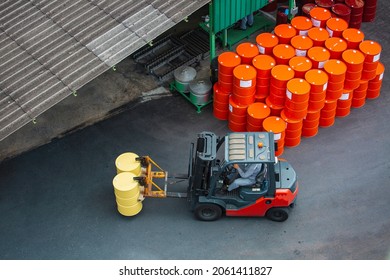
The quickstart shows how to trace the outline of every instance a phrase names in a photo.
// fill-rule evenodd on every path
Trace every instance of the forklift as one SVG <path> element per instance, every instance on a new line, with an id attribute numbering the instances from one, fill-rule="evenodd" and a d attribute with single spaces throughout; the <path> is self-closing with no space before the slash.
<path id="1" fill-rule="evenodd" d="M 273 221 L 282 222 L 288 219 L 290 210 L 294 205 L 298 192 L 298 185 L 296 173 L 287 161 L 275 157 L 276 146 L 273 132 L 232 132 L 223 137 L 218 137 L 215 133 L 206 131 L 198 134 L 197 142 L 190 145 L 190 154 L 187 174 L 171 176 L 148 156 L 137 157 L 135 160 L 142 166 L 142 175 L 132 178 L 140 184 L 140 202 L 147 197 L 163 198 L 168 197 L 187 198 L 191 209 L 194 213 L 196 218 L 203 221 L 214 221 L 218 219 L 224 214 L 228 216 L 243 216 L 266 217 Z M 236 163 L 241 167 L 253 164 L 262 164 L 254 184 L 240 187 L 229 192 L 220 192 L 238 176 L 233 167 Z M 169 178 L 188 180 L 187 192 L 171 192 L 167 191 Z M 164 180 L 164 187 L 160 187 L 156 182 L 157 179 Z"/>

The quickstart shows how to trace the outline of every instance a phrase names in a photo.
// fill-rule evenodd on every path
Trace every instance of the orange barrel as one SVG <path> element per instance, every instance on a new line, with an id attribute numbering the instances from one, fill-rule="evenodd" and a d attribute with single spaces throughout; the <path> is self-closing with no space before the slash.
<path id="1" fill-rule="evenodd" d="M 312 27 L 308 32 L 308 37 L 312 39 L 313 43 L 313 46 L 323 46 L 325 45 L 325 41 L 329 38 L 329 34 L 327 30 L 323 28 L 317 27 Z"/>
<path id="2" fill-rule="evenodd" d="M 303 121 L 302 132 L 302 136 L 307 137 L 312 137 L 316 135 L 317 135 L 319 127 L 320 113 L 320 111 L 313 111 L 309 110 L 307 113 L 305 120 L 304 118 Z"/>
<path id="3" fill-rule="evenodd" d="M 279 40 L 278 37 L 273 34 L 268 32 L 265 32 L 258 35 L 257 34 L 256 41 L 259 51 L 260 54 L 272 55 L 272 51 L 275 46 L 279 44 Z"/>
<path id="4" fill-rule="evenodd" d="M 294 78 L 289 80 L 287 84 L 286 93 L 285 107 L 284 112 L 286 116 L 291 119 L 297 120 L 301 120 L 305 117 L 307 112 L 310 93 L 310 84 L 306 80 L 298 78 Z"/>
<path id="5" fill-rule="evenodd" d="M 338 18 L 330 18 L 326 23 L 326 29 L 331 37 L 342 37 L 342 32 L 348 28 L 348 24 L 344 19 Z"/>
<path id="6" fill-rule="evenodd" d="M 340 38 L 336 37 L 330 37 L 332 38 L 328 38 L 325 42 L 325 47 L 329 50 L 330 54 L 330 59 L 340 59 L 343 52 L 347 49 L 347 45 L 346 41 Z"/>
<path id="7" fill-rule="evenodd" d="M 274 29 L 274 33 L 276 37 L 277 35 L 279 42 L 279 44 L 290 44 L 291 38 L 292 38 L 297 35 L 297 30 L 290 24 L 278 24 Z"/>
<path id="8" fill-rule="evenodd" d="M 266 99 L 265 98 L 269 95 L 269 87 L 271 75 L 271 71 L 272 69 L 276 64 L 275 60 L 272 56 L 266 55 L 257 55 L 252 61 L 253 66 L 255 67 L 257 71 L 256 92 L 255 96 L 256 100 Z"/>
<path id="9" fill-rule="evenodd" d="M 274 155 L 279 156 L 283 153 L 284 149 L 284 139 L 285 135 L 286 123 L 284 120 L 279 117 L 275 116 L 271 116 L 264 119 L 263 124 L 263 129 L 267 132 L 273 132 L 274 134 L 274 140 L 278 147 L 277 152 L 276 150 Z"/>
<path id="10" fill-rule="evenodd" d="M 363 65 L 365 58 L 364 54 L 361 52 L 357 50 L 353 49 L 349 49 L 349 50 L 344 51 L 342 55 L 342 59 L 346 65 L 347 66 L 347 70 L 344 84 L 344 88 L 349 90 L 353 90 L 359 87 L 363 69 Z"/>
<path id="11" fill-rule="evenodd" d="M 285 44 L 279 44 L 273 48 L 273 55 L 275 59 L 277 65 L 280 64 L 288 65 L 289 60 L 293 57 L 295 56 L 295 50 L 291 45 Z"/>
<path id="12" fill-rule="evenodd" d="M 310 15 L 313 26 L 325 28 L 326 26 L 326 22 L 330 17 L 331 19 L 331 14 L 329 10 L 324 8 L 319 7 L 315 7 L 310 11 Z"/>
<path id="13" fill-rule="evenodd" d="M 313 27 L 311 20 L 308 18 L 304 16 L 295 16 L 291 21 L 291 25 L 297 30 L 297 34 L 299 35 L 303 35 L 307 36 L 308 30 Z"/>
<path id="14" fill-rule="evenodd" d="M 313 68 L 318 69 L 324 68 L 324 64 L 329 60 L 330 56 L 330 52 L 326 49 L 322 47 L 318 46 L 317 47 L 313 47 L 308 50 L 307 56 L 311 59 Z"/>
<path id="15" fill-rule="evenodd" d="M 325 63 L 324 68 L 325 72 L 327 73 L 329 78 L 329 82 L 334 82 L 334 83 L 338 82 L 342 82 L 345 80 L 345 76 L 347 69 L 347 67 L 345 63 L 339 60 L 333 59 L 331 59 Z"/>
<path id="16" fill-rule="evenodd" d="M 347 28 L 347 29 L 343 31 L 342 36 L 347 42 L 348 46 L 348 49 L 359 49 L 359 44 L 363 41 L 365 36 L 363 32 L 361 30 L 354 28 Z"/>
<path id="17" fill-rule="evenodd" d="M 329 81 L 328 79 L 328 84 L 326 92 L 326 99 L 329 100 L 336 100 L 340 98 L 343 92 L 343 86 L 347 69 L 347 67 L 344 62 L 334 59 L 332 59 L 325 63 L 324 68 L 325 71 L 328 75 Z"/>
<path id="18" fill-rule="evenodd" d="M 252 66 L 250 65 L 242 64 L 235 67 L 233 73 L 234 78 L 233 79 L 233 84 L 238 87 L 243 88 L 250 88 L 254 86 L 256 86 L 256 81 L 257 73 L 256 69 Z"/>
<path id="19" fill-rule="evenodd" d="M 313 2 L 309 2 L 311 3 L 307 3 L 302 6 L 302 15 L 310 19 L 311 18 L 310 15 L 310 11 L 315 7 L 317 7 L 315 3 Z"/>
<path id="20" fill-rule="evenodd" d="M 380 62 L 379 63 L 376 72 L 376 77 L 373 79 L 369 81 L 368 80 L 367 93 L 366 98 L 373 99 L 378 98 L 380 94 L 380 91 L 382 84 L 383 77 L 385 69 L 384 65 Z"/>
<path id="21" fill-rule="evenodd" d="M 304 35 L 295 35 L 291 40 L 291 44 L 295 49 L 295 55 L 298 56 L 306 56 L 308 50 L 312 47 L 313 47 L 313 41 L 308 37 Z"/>
<path id="22" fill-rule="evenodd" d="M 281 111 L 284 109 L 284 105 L 277 105 L 273 103 L 270 100 L 269 95 L 265 100 L 266 104 L 271 110 L 271 116 L 280 116 Z"/>
<path id="23" fill-rule="evenodd" d="M 337 100 L 325 100 L 325 105 L 323 109 L 320 112 L 319 126 L 324 127 L 328 127 L 333 125 L 335 121 L 335 118 L 337 106 Z"/>
<path id="24" fill-rule="evenodd" d="M 249 131 L 262 131 L 263 129 L 263 122 L 265 118 L 269 117 L 271 113 L 271 109 L 264 103 L 260 102 L 256 102 L 248 106 L 247 111 L 247 123 L 246 130 Z"/>
<path id="25" fill-rule="evenodd" d="M 259 54 L 259 50 L 257 46 L 249 42 L 243 42 L 245 43 L 240 43 L 236 48 L 236 53 L 240 56 L 241 60 L 241 64 L 245 64 L 252 65 L 252 62 L 253 58 Z"/>
<path id="26" fill-rule="evenodd" d="M 295 56 L 289 60 L 289 66 L 294 70 L 296 79 L 297 78 L 304 78 L 305 75 L 307 71 L 309 71 L 312 67 L 312 63 L 307 57 L 301 56 Z"/>
<path id="27" fill-rule="evenodd" d="M 378 65 L 382 48 L 380 44 L 374 41 L 370 40 L 362 41 L 359 45 L 359 49 L 365 56 L 365 58 L 363 66 L 363 70 L 361 79 L 366 80 L 370 80 L 374 78 L 375 78 Z"/>
<path id="28" fill-rule="evenodd" d="M 226 75 L 233 75 L 233 71 L 235 67 L 241 64 L 241 59 L 239 55 L 234 52 L 224 52 L 218 56 L 218 74 L 222 73 Z"/>
<path id="29" fill-rule="evenodd" d="M 246 123 L 247 109 L 248 105 L 243 105 L 236 103 L 234 99 L 230 95 L 229 102 L 228 125 L 229 129 L 235 132 L 242 132 L 246 131 Z"/>
<path id="30" fill-rule="evenodd" d="M 232 92 L 233 78 L 233 71 L 236 66 L 240 65 L 241 61 L 241 58 L 234 52 L 224 52 L 218 56 L 218 83 L 220 88 L 230 93 Z"/>
<path id="31" fill-rule="evenodd" d="M 269 100 L 272 104 L 276 106 L 283 107 L 285 102 L 286 94 L 287 82 L 293 78 L 295 73 L 293 69 L 286 65 L 277 65 L 272 68 L 271 72 L 270 89 Z"/>
<path id="32" fill-rule="evenodd" d="M 317 111 L 321 110 L 324 106 L 328 81 L 328 76 L 324 71 L 320 70 L 313 70 L 315 69 L 308 71 L 305 76 L 305 79 L 311 86 L 309 101 L 308 106 L 308 110 L 313 111 Z"/>
<path id="33" fill-rule="evenodd" d="M 366 98 L 367 94 L 368 85 L 369 81 L 365 80 L 361 80 L 360 83 L 359 87 L 353 91 L 352 102 L 351 106 L 357 108 L 363 106 L 365 103 Z"/>
<path id="34" fill-rule="evenodd" d="M 248 105 L 254 102 L 255 98 L 254 97 L 256 90 L 256 78 L 257 72 L 255 68 L 250 65 L 242 64 L 235 67 L 233 73 L 234 78 L 233 79 L 233 86 L 232 97 L 237 104 L 244 105 Z"/>
<path id="35" fill-rule="evenodd" d="M 349 26 L 350 17 L 351 13 L 351 8 L 350 8 L 346 5 L 343 3 L 337 3 L 332 6 L 331 10 L 335 18 L 340 18 L 345 20 Z"/>
<path id="36" fill-rule="evenodd" d="M 226 92 L 219 88 L 218 83 L 215 83 L 213 87 L 213 115 L 218 119 L 223 120 L 227 120 L 228 118 L 229 98 L 230 94 Z"/>
<path id="37" fill-rule="evenodd" d="M 288 118 L 285 114 L 284 110 L 283 110 L 280 115 L 282 119 L 286 122 L 285 139 L 285 146 L 290 147 L 294 147 L 299 145 L 300 144 L 302 131 L 303 121 L 301 120 L 296 120 Z"/>
<path id="38" fill-rule="evenodd" d="M 349 26 L 353 28 L 360 28 L 362 23 L 364 6 L 364 0 L 345 0 L 345 4 L 349 7 L 351 8 L 351 13 L 350 17 Z"/>
<path id="39" fill-rule="evenodd" d="M 349 115 L 352 103 L 353 91 L 351 90 L 344 90 L 344 91 L 341 97 L 337 100 L 336 117 L 344 117 Z"/>
<path id="40" fill-rule="evenodd" d="M 278 87 L 286 87 L 289 80 L 293 78 L 295 73 L 293 69 L 286 65 L 277 65 L 271 69 L 271 84 L 273 84 Z"/>
<path id="41" fill-rule="evenodd" d="M 305 75 L 305 79 L 311 86 L 311 93 L 321 93 L 325 91 L 326 91 L 327 87 L 328 80 L 328 76 L 324 71 L 316 69 L 313 69 L 308 71 Z"/>
<path id="42" fill-rule="evenodd" d="M 374 21 L 376 13 L 377 4 L 377 0 L 365 0 L 365 3 L 363 11 L 363 16 L 362 21 L 365 22 L 370 22 Z"/>

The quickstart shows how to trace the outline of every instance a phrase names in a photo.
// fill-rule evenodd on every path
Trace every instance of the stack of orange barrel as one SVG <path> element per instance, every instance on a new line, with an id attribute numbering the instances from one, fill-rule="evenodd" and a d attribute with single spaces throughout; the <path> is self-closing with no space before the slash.
<path id="1" fill-rule="evenodd" d="M 218 82 L 214 84 L 214 114 L 216 118 L 228 121 L 228 127 L 233 131 L 273 131 L 279 147 L 278 155 L 282 154 L 285 147 L 293 147 L 299 145 L 302 137 L 312 137 L 318 134 L 320 127 L 331 127 L 338 117 L 345 117 L 351 114 L 352 108 L 362 107 L 368 99 L 379 98 L 385 67 L 380 61 L 381 47 L 379 43 L 365 39 L 364 33 L 357 28 L 351 28 L 344 18 L 335 18 L 335 11 L 341 14 L 340 6 L 335 9 L 336 4 L 345 4 L 333 1 L 334 5 L 329 8 L 313 6 L 308 13 L 309 17 L 297 16 L 292 19 L 290 24 L 281 24 L 276 27 L 273 33 L 267 32 L 257 35 L 255 43 L 245 42 L 238 45 L 235 51 L 224 52 L 218 56 Z M 317 5 L 327 6 L 326 1 L 316 1 Z"/>

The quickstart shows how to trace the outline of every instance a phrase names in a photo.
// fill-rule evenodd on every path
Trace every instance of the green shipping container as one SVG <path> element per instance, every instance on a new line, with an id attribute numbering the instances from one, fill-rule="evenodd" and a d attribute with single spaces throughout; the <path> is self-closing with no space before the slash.
<path id="1" fill-rule="evenodd" d="M 270 2 L 267 0 L 213 0 L 212 3 L 212 18 L 211 16 L 213 32 L 216 33 L 222 30 L 227 28 L 239 20 L 253 12 L 262 8 Z"/>

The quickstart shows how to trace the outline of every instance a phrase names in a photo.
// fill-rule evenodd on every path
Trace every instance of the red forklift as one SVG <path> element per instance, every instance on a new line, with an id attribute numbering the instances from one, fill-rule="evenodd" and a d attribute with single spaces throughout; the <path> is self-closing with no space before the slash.
<path id="1" fill-rule="evenodd" d="M 282 222 L 288 218 L 290 209 L 293 208 L 298 192 L 298 185 L 296 173 L 288 162 L 275 157 L 274 133 L 260 132 L 230 133 L 221 138 L 210 132 L 203 132 L 198 135 L 195 152 L 192 143 L 188 177 L 189 181 L 187 198 L 195 215 L 199 220 L 212 221 L 219 219 L 224 214 L 228 216 L 251 216 L 266 217 L 274 221 Z M 231 172 L 234 172 L 233 164 L 245 165 L 261 163 L 261 171 L 257 174 L 255 184 L 248 186 L 241 186 L 233 191 L 221 194 L 219 190 L 236 176 Z"/>
<path id="2" fill-rule="evenodd" d="M 229 133 L 223 137 L 218 137 L 214 132 L 203 132 L 198 134 L 196 145 L 192 143 L 190 149 L 190 156 L 188 168 L 188 173 L 184 175 L 170 176 L 148 156 L 137 157 L 135 161 L 140 162 L 143 171 L 141 175 L 133 178 L 140 183 L 141 194 L 139 201 L 141 201 L 146 197 L 152 197 L 163 198 L 168 197 L 187 198 L 191 209 L 199 220 L 206 221 L 213 221 L 218 219 L 224 214 L 228 216 L 249 216 L 266 217 L 274 221 L 283 222 L 289 217 L 289 211 L 294 205 L 298 192 L 297 177 L 295 171 L 287 161 L 275 157 L 275 149 L 274 134 L 266 132 L 255 132 Z M 240 166 L 255 164 L 262 164 L 253 185 L 242 186 L 229 192 L 220 192 L 224 187 L 238 176 L 233 167 L 236 163 Z M 167 192 L 168 178 L 188 180 L 187 192 Z M 165 180 L 164 187 L 160 187 L 154 179 Z M 157 167 L 158 171 L 152 171 L 153 167 Z M 135 214 L 139 213 L 140 209 Z"/>

